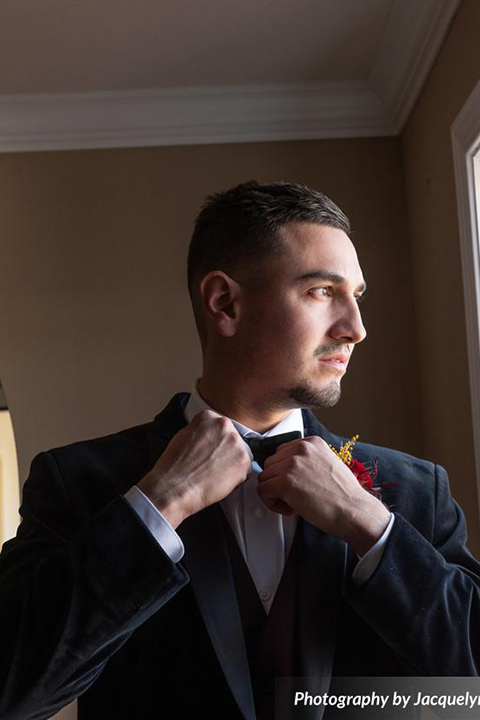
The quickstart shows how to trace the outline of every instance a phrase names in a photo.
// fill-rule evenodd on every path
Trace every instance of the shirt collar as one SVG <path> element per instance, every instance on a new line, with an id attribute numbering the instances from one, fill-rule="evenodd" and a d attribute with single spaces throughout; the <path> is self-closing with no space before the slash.
<path id="1" fill-rule="evenodd" d="M 297 431 L 301 432 L 302 438 L 304 435 L 304 429 L 302 412 L 300 408 L 296 408 L 291 410 L 287 416 L 275 426 L 264 433 L 259 433 L 231 418 L 230 419 L 241 436 L 260 437 L 266 437 L 288 432 Z M 197 383 L 195 383 L 184 411 L 186 419 L 189 423 L 199 412 L 209 409 L 213 410 L 203 399 L 200 395 L 197 388 Z"/>

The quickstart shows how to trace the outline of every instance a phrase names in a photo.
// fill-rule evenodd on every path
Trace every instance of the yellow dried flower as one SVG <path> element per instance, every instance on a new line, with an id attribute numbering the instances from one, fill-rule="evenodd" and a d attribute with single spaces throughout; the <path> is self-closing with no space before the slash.
<path id="1" fill-rule="evenodd" d="M 352 461 L 352 456 L 351 451 L 354 445 L 359 438 L 358 434 L 354 436 L 343 445 L 338 450 L 331 445 L 329 446 L 332 450 L 346 465 L 350 465 Z"/>

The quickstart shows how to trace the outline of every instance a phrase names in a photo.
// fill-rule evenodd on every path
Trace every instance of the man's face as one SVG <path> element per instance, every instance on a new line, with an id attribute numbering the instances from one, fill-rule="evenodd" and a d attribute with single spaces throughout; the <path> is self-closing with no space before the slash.
<path id="1" fill-rule="evenodd" d="M 239 328 L 239 335 L 243 363 L 260 396 L 267 397 L 279 407 L 323 407 L 335 404 L 340 396 L 340 382 L 346 371 L 355 344 L 362 341 L 366 336 L 358 305 L 365 288 L 365 284 L 354 247 L 347 235 L 342 230 L 312 223 L 297 223 L 284 227 L 281 232 L 286 252 L 267 260 L 255 270 L 256 283 L 243 285 L 243 312 Z"/>

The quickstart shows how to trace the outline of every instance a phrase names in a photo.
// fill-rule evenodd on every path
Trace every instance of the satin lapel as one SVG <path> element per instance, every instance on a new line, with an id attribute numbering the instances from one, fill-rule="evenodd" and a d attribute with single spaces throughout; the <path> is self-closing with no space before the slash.
<path id="1" fill-rule="evenodd" d="M 304 409 L 302 412 L 305 433 L 305 437 L 313 435 L 318 435 L 329 444 L 336 445 L 343 439 L 331 433 L 324 427 L 310 411 Z"/>
<path id="2" fill-rule="evenodd" d="M 337 634 L 338 615 L 345 573 L 346 551 L 346 544 L 324 533 L 306 522 L 301 522 L 302 541 L 299 564 L 299 614 L 300 670 L 304 677 L 330 678 Z"/>
<path id="3" fill-rule="evenodd" d="M 154 420 L 148 435 L 148 439 L 151 465 L 153 466 L 162 453 L 169 442 L 177 432 L 187 425 L 187 422 L 184 415 L 184 409 L 188 401 L 189 394 L 185 393 L 177 393 L 159 415 L 158 414 Z"/>
<path id="4" fill-rule="evenodd" d="M 185 547 L 185 554 L 182 563 L 189 574 L 191 587 L 221 667 L 234 697 L 246 720 L 255 720 L 255 710 L 246 650 L 241 619 L 235 592 L 230 562 L 224 536 L 220 505 L 214 505 L 185 520 L 177 530 Z M 170 440 L 186 423 L 183 411 L 189 395 L 176 395 L 155 421 L 149 439 L 152 466 L 156 461 Z"/>
<path id="5" fill-rule="evenodd" d="M 302 537 L 299 564 L 299 623 L 300 675 L 309 679 L 309 692 L 322 695 L 329 688 L 338 630 L 338 616 L 341 597 L 344 590 L 348 557 L 348 548 L 346 543 L 330 536 L 305 521 L 300 521 Z M 311 413 L 304 411 L 305 435 L 319 435 L 327 442 L 333 444 L 338 441 L 315 418 Z M 310 708 L 311 713 L 305 716 L 320 719 L 319 708 Z"/>
<path id="6" fill-rule="evenodd" d="M 333 434 L 324 427 L 310 411 L 306 410 L 302 410 L 305 432 L 305 436 L 312 435 L 317 435 L 330 445 L 337 448 L 344 444 L 347 438 Z M 347 579 L 351 577 L 354 568 L 357 563 L 357 559 L 353 551 L 345 543 L 345 551 L 344 574 L 342 586 L 342 593 L 346 593 Z M 367 465 L 371 463 L 372 457 L 364 454 L 357 445 L 355 451 L 355 457 L 359 460 Z"/>
<path id="7" fill-rule="evenodd" d="M 236 597 L 231 567 L 224 535 L 220 507 L 216 505 L 208 508 L 186 520 L 177 530 L 185 546 L 185 554 L 183 562 L 188 572 L 195 597 L 220 664 L 230 688 L 241 711 L 247 720 L 253 720 L 255 716 L 253 694 L 240 614 Z"/>

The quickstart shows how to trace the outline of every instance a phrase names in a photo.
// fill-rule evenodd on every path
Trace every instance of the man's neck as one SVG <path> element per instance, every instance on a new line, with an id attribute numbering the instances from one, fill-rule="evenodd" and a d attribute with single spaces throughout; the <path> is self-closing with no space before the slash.
<path id="1" fill-rule="evenodd" d="M 259 433 L 264 433 L 277 425 L 290 414 L 291 409 L 284 409 L 267 407 L 258 400 L 252 401 L 247 397 L 239 397 L 229 387 L 228 391 L 211 385 L 202 377 L 197 384 L 197 391 L 202 399 L 215 411 Z"/>

